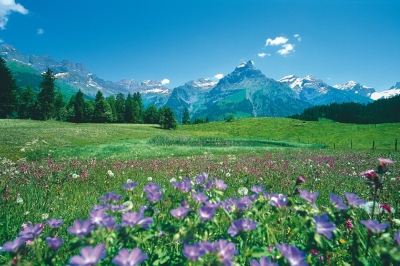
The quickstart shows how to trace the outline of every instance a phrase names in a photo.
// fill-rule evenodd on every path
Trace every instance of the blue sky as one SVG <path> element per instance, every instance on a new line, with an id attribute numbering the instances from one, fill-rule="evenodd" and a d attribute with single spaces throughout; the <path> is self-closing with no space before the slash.
<path id="1" fill-rule="evenodd" d="M 244 61 L 253 60 L 256 68 L 260 69 L 269 78 L 278 79 L 290 74 L 303 77 L 309 74 L 320 78 L 330 85 L 341 84 L 351 80 L 373 87 L 378 91 L 387 90 L 400 80 L 400 0 L 394 0 L 211 0 L 67 0 L 0 0 L 0 42 L 10 44 L 25 54 L 49 55 L 57 61 L 68 59 L 77 63 L 84 63 L 89 71 L 106 80 L 118 81 L 124 78 L 134 79 L 139 82 L 148 79 L 164 81 L 166 87 L 173 88 L 198 78 L 213 78 L 228 74 Z"/>

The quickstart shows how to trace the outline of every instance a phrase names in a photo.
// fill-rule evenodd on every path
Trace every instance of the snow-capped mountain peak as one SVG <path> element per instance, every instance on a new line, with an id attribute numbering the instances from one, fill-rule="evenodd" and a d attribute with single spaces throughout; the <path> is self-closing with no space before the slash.
<path id="1" fill-rule="evenodd" d="M 187 85 L 204 90 L 206 90 L 210 89 L 216 85 L 218 83 L 215 81 L 211 80 L 207 78 L 201 78 L 199 79 L 190 81 L 186 83 Z"/>
<path id="2" fill-rule="evenodd" d="M 350 80 L 343 84 L 339 84 L 332 86 L 335 88 L 339 90 L 345 91 L 349 91 L 354 93 L 357 94 L 369 97 L 375 92 L 375 89 L 374 88 L 363 85 L 352 80 Z"/>

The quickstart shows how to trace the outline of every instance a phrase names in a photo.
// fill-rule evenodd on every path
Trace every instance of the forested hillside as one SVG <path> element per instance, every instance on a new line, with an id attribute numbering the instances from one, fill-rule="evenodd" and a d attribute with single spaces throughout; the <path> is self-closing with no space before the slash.
<path id="1" fill-rule="evenodd" d="M 303 113 L 291 116 L 290 118 L 312 121 L 316 121 L 322 118 L 330 119 L 338 122 L 345 123 L 368 124 L 389 123 L 400 122 L 400 95 L 387 99 L 381 99 L 368 104 L 350 103 L 344 103 L 340 104 L 334 103 L 327 105 L 321 105 L 315 106 L 305 109 Z"/>

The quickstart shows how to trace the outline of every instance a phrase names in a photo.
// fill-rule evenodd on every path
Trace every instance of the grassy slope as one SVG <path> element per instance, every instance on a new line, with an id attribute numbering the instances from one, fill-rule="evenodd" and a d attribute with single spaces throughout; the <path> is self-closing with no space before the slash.
<path id="1" fill-rule="evenodd" d="M 93 157 L 102 158 L 107 157 L 130 158 L 137 155 L 142 158 L 163 157 L 173 154 L 177 156 L 187 156 L 199 154 L 206 152 L 217 154 L 257 152 L 261 154 L 272 147 L 203 147 L 181 146 L 159 146 L 148 144 L 149 139 L 158 136 L 199 138 L 204 137 L 273 140 L 298 143 L 324 143 L 332 150 L 335 144 L 336 149 L 350 149 L 352 139 L 354 150 L 370 150 L 374 140 L 376 149 L 382 151 L 394 151 L 394 140 L 399 137 L 400 124 L 360 125 L 345 124 L 326 122 L 311 122 L 303 123 L 297 120 L 281 118 L 247 118 L 236 120 L 232 122 L 215 122 L 204 124 L 181 126 L 175 131 L 167 131 L 159 129 L 157 125 L 107 124 L 75 124 L 52 121 L 6 120 L 0 120 L 0 156 L 15 160 L 26 157 L 33 159 L 51 154 L 54 158 L 69 157 Z M 32 145 L 25 145 L 36 138 L 40 141 Z M 20 150 L 25 147 L 25 152 Z"/>

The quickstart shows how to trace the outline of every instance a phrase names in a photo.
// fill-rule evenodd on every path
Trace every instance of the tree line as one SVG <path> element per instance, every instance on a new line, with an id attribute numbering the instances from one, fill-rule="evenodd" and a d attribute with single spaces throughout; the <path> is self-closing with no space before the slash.
<path id="1" fill-rule="evenodd" d="M 94 101 L 85 100 L 83 92 L 80 90 L 67 101 L 64 98 L 60 91 L 55 89 L 55 76 L 49 68 L 42 76 L 42 81 L 39 87 L 41 92 L 35 93 L 33 89 L 29 86 L 22 90 L 17 87 L 15 80 L 4 59 L 0 57 L 0 118 L 12 118 L 42 120 L 54 120 L 78 123 L 119 123 L 150 124 L 158 124 L 165 129 L 176 129 L 178 123 L 171 108 L 165 106 L 158 108 L 153 104 L 144 109 L 140 92 L 136 92 L 132 95 L 129 93 L 125 99 L 125 94 L 119 93 L 115 96 L 104 97 L 102 92 L 98 90 Z M 187 113 L 185 117 L 185 123 L 191 120 Z"/>
<path id="2" fill-rule="evenodd" d="M 387 99 L 380 99 L 367 104 L 353 103 L 332 103 L 328 105 L 320 105 L 311 107 L 304 110 L 303 113 L 290 116 L 291 118 L 309 121 L 317 121 L 322 118 L 330 119 L 334 121 L 344 123 L 367 124 L 392 123 L 400 122 L 400 95 Z"/>

